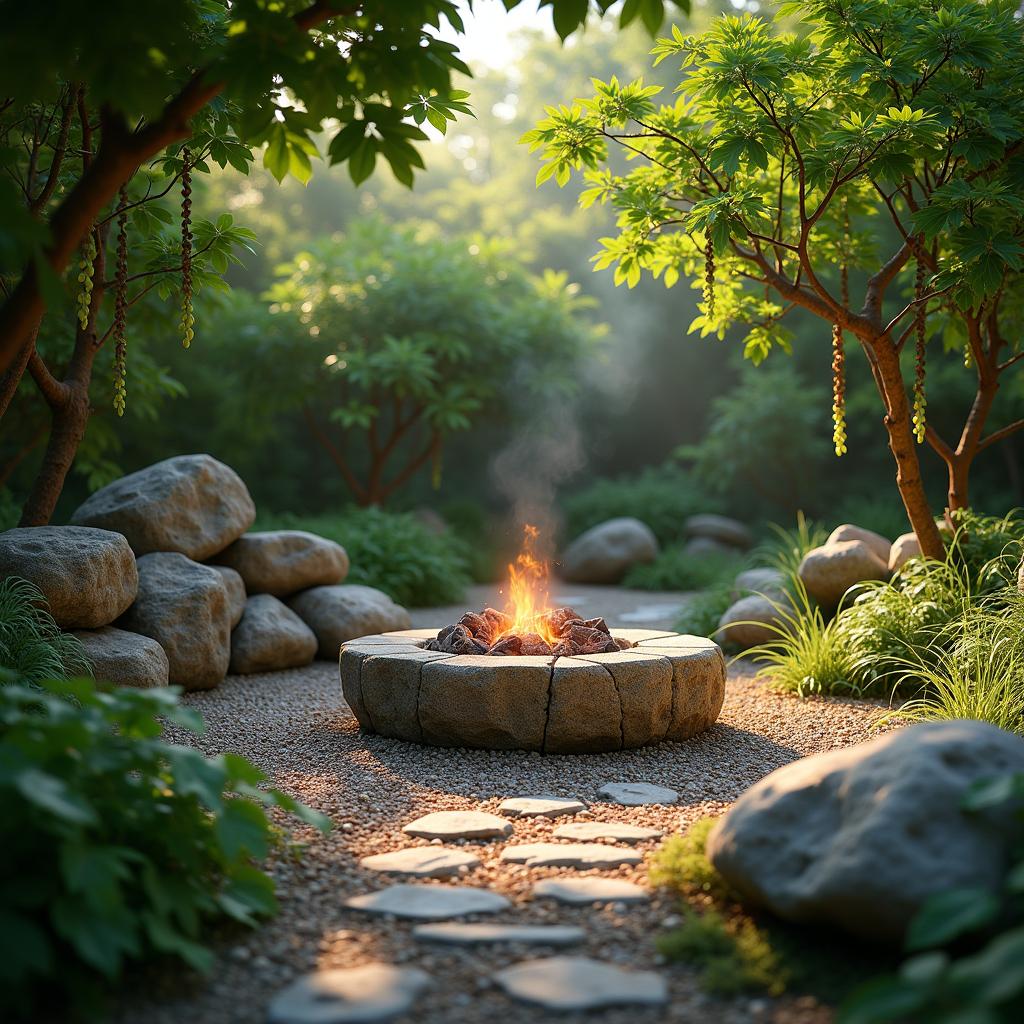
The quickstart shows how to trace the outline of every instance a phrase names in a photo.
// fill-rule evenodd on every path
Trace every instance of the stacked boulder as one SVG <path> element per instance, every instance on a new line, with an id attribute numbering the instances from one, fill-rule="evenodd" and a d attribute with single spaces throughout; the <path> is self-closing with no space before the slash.
<path id="1" fill-rule="evenodd" d="M 807 552 L 800 564 L 798 574 L 809 596 L 818 602 L 824 609 L 834 610 L 850 588 L 862 582 L 888 579 L 890 574 L 889 561 L 893 545 L 890 541 L 878 534 L 851 524 L 844 524 L 834 529 L 823 545 Z"/>
<path id="2" fill-rule="evenodd" d="M 786 578 L 780 570 L 769 568 L 753 568 L 740 573 L 736 578 L 731 593 L 731 604 L 719 621 L 718 634 L 720 641 L 730 646 L 745 649 L 779 638 L 777 630 L 785 624 L 785 616 L 793 609 L 786 590 Z"/>
<path id="3" fill-rule="evenodd" d="M 685 554 L 697 557 L 722 554 L 734 554 L 747 550 L 752 546 L 753 538 L 749 529 L 743 523 L 725 516 L 714 514 L 700 514 L 689 517 L 684 523 L 684 532 L 688 539 L 684 549 Z"/>
<path id="4" fill-rule="evenodd" d="M 653 562 L 659 553 L 658 541 L 652 530 L 640 520 L 632 517 L 619 517 L 601 523 L 589 529 L 575 539 L 565 550 L 559 560 L 559 573 L 564 580 L 577 583 L 608 584 L 619 583 L 633 565 Z"/>

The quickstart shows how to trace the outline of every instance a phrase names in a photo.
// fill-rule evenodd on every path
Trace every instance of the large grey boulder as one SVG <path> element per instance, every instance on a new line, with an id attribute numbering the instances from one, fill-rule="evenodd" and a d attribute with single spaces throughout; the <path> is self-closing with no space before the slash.
<path id="1" fill-rule="evenodd" d="M 411 620 L 407 610 L 396 604 L 385 593 L 367 586 L 351 584 L 313 587 L 294 596 L 286 603 L 307 624 L 317 637 L 319 657 L 330 660 L 338 659 L 341 644 L 357 637 L 411 628 Z"/>
<path id="2" fill-rule="evenodd" d="M 159 643 L 149 637 L 112 627 L 107 627 L 94 631 L 76 631 L 74 635 L 82 642 L 86 656 L 93 666 L 92 675 L 97 681 L 138 688 L 166 687 L 169 682 L 169 663 L 166 655 Z"/>
<path id="3" fill-rule="evenodd" d="M 878 533 L 857 526 L 853 524 L 842 524 L 834 529 L 825 542 L 826 546 L 849 541 L 859 541 L 865 544 L 882 562 L 888 562 L 892 542 Z"/>
<path id="4" fill-rule="evenodd" d="M 913 915 L 931 895 L 962 887 L 997 888 L 1002 881 L 1021 827 L 1017 816 L 1003 808 L 982 815 L 965 810 L 961 802 L 974 781 L 1024 771 L 1024 740 L 977 720 L 918 724 L 849 748 L 808 756 L 777 770 L 745 792 L 713 829 L 706 849 L 713 865 L 747 901 L 767 907 L 788 920 L 836 925 L 857 935 L 898 943 Z"/>
<path id="5" fill-rule="evenodd" d="M 731 545 L 709 537 L 701 537 L 697 536 L 687 541 L 684 545 L 682 551 L 687 557 L 699 559 L 719 557 L 735 557 L 739 550 Z"/>
<path id="6" fill-rule="evenodd" d="M 290 609 L 274 596 L 267 594 L 256 594 L 248 598 L 243 616 L 231 635 L 230 671 L 235 674 L 275 671 L 309 665 L 316 656 L 318 644 L 313 631 Z"/>
<path id="7" fill-rule="evenodd" d="M 753 594 L 759 594 L 769 596 L 781 595 L 785 592 L 787 580 L 786 575 L 778 569 L 767 567 L 756 567 L 739 573 L 734 582 L 731 593 L 732 600 L 736 601 L 743 597 Z"/>
<path id="8" fill-rule="evenodd" d="M 567 581 L 586 583 L 617 583 L 633 565 L 650 562 L 656 558 L 659 549 L 657 539 L 649 527 L 639 520 L 631 517 L 622 517 L 609 520 L 586 531 L 574 540 L 561 556 L 560 575 Z"/>
<path id="9" fill-rule="evenodd" d="M 889 574 L 887 562 L 878 557 L 866 543 L 857 539 L 832 543 L 810 550 L 800 563 L 798 573 L 809 595 L 826 608 L 835 608 L 849 588 L 864 581 L 887 579 Z"/>
<path id="10" fill-rule="evenodd" d="M 247 599 L 246 587 L 239 573 L 228 566 L 211 565 L 221 576 L 227 591 L 231 625 L 232 629 L 239 623 L 245 611 Z"/>
<path id="11" fill-rule="evenodd" d="M 114 621 L 134 601 L 139 584 L 134 555 L 123 535 L 107 530 L 72 526 L 12 528 L 0 534 L 0 578 L 13 576 L 24 578 L 36 586 L 47 600 L 50 612 L 57 623 L 64 629 L 103 627 Z"/>
<path id="12" fill-rule="evenodd" d="M 753 544 L 753 538 L 749 529 L 742 523 L 732 518 L 715 514 L 699 514 L 690 517 L 684 522 L 685 535 L 694 538 L 706 538 L 734 548 L 747 549 Z"/>
<path id="13" fill-rule="evenodd" d="M 231 567 L 239 573 L 249 594 L 267 593 L 281 598 L 314 586 L 339 584 L 346 578 L 350 562 L 344 548 L 332 541 L 308 532 L 295 530 L 246 533 L 212 559 L 218 564 Z"/>
<path id="14" fill-rule="evenodd" d="M 920 545 L 915 533 L 909 532 L 898 537 L 892 544 L 888 559 L 888 569 L 893 572 L 901 569 L 910 559 L 922 556 Z"/>
<path id="15" fill-rule="evenodd" d="M 792 613 L 791 602 L 783 595 L 777 593 L 773 595 L 750 594 L 734 602 L 721 617 L 716 636 L 723 643 L 744 649 L 779 639 L 778 628 L 786 625 L 786 612 Z"/>
<path id="16" fill-rule="evenodd" d="M 99 527 L 124 534 L 136 555 L 165 551 L 179 552 L 195 560 L 203 560 L 222 550 L 250 527 L 255 519 L 255 506 L 244 482 L 231 468 L 205 453 L 173 457 L 128 475 L 95 492 L 73 513 L 72 522 L 78 525 Z"/>
<path id="17" fill-rule="evenodd" d="M 168 657 L 170 683 L 190 690 L 209 689 L 219 684 L 226 675 L 230 654 L 231 614 L 227 590 L 221 575 L 211 567 L 199 564 L 179 553 L 162 552 L 145 555 L 138 559 L 139 586 L 137 599 L 118 622 L 118 627 L 150 637 L 161 645 Z"/>

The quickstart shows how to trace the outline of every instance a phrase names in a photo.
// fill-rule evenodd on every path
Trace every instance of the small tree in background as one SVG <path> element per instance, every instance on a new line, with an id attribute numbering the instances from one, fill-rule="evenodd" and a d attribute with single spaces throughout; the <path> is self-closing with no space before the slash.
<path id="1" fill-rule="evenodd" d="M 579 314 L 594 305 L 560 274 L 529 275 L 507 244 L 482 238 L 445 240 L 424 229 L 395 228 L 374 221 L 357 224 L 344 238 L 325 242 L 295 257 L 269 295 L 277 342 L 261 347 L 261 366 L 249 370 L 265 382 L 260 403 L 301 409 L 311 436 L 327 452 L 359 505 L 381 505 L 428 464 L 439 483 L 445 439 L 482 421 L 510 421 L 537 408 L 544 399 L 567 395 L 576 387 L 578 365 L 599 332 Z"/>
<path id="2" fill-rule="evenodd" d="M 790 338 L 781 321 L 795 306 L 808 310 L 831 327 L 836 454 L 846 452 L 844 336 L 850 335 L 863 347 L 880 396 L 900 494 L 924 553 L 941 558 L 943 549 L 922 480 L 915 444 L 927 440 L 948 465 L 948 509 L 967 506 L 970 465 L 977 454 L 1024 425 L 1022 420 L 986 435 L 985 426 L 1003 374 L 1019 361 L 1024 217 L 1024 29 L 1012 0 L 957 0 L 941 6 L 920 0 L 878 0 L 866 4 L 811 0 L 782 6 L 777 18 L 805 17 L 808 35 L 778 35 L 761 19 L 722 17 L 706 34 L 688 37 L 676 29 L 655 48 L 656 59 L 683 58 L 679 100 L 659 107 L 652 100 L 659 87 L 595 81 L 596 95 L 556 109 L 522 140 L 545 155 L 537 182 L 553 177 L 564 186 L 575 170 L 586 169 L 582 206 L 611 202 L 619 211 L 617 236 L 603 239 L 595 269 L 614 266 L 616 282 L 634 286 L 646 270 L 671 286 L 685 273 L 704 291 L 700 315 L 690 329 L 722 337 L 734 322 L 749 325 L 744 353 L 756 363 Z M 941 438 L 927 421 L 925 375 L 928 340 L 959 351 L 977 382 L 976 396 L 956 442 Z M 605 167 L 610 143 L 625 150 L 635 167 L 622 176 Z M 880 216 L 898 232 L 891 251 L 878 251 Z M 910 388 L 901 361 L 903 351 L 915 353 Z M 849 271 L 863 271 L 864 286 L 852 287 Z"/>

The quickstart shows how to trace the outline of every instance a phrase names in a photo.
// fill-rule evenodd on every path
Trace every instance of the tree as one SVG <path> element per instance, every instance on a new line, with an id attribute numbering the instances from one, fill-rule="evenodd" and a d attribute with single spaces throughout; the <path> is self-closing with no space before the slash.
<path id="1" fill-rule="evenodd" d="M 683 273 L 697 278 L 704 297 L 692 330 L 723 335 L 734 322 L 749 325 L 744 351 L 755 363 L 790 340 L 781 320 L 794 307 L 808 310 L 832 327 L 836 453 L 845 452 L 844 335 L 852 335 L 864 350 L 885 412 L 884 421 L 901 498 L 925 554 L 941 558 L 942 545 L 921 477 L 916 445 L 926 439 L 947 464 L 949 510 L 967 505 L 970 466 L 976 455 L 1024 425 L 1020 420 L 985 436 L 985 425 L 1003 374 L 1020 360 L 1024 199 L 1024 29 L 1011 0 L 954 0 L 942 6 L 921 0 L 874 0 L 870 3 L 804 0 L 781 7 L 778 18 L 803 15 L 807 33 L 773 35 L 770 25 L 754 17 L 723 17 L 702 35 L 686 36 L 676 28 L 654 48 L 657 61 L 681 57 L 682 78 L 675 103 L 655 106 L 656 87 L 595 81 L 595 96 L 557 109 L 523 138 L 547 160 L 537 176 L 564 184 L 580 169 L 588 183 L 580 204 L 611 203 L 618 212 L 618 234 L 603 239 L 595 269 L 615 266 L 615 281 L 634 286 L 646 270 L 672 287 Z M 931 339 L 959 352 L 977 380 L 975 397 L 957 442 L 946 441 L 926 422 L 926 346 Z M 610 142 L 636 160 L 633 170 L 619 175 L 607 166 Z M 896 230 L 890 251 L 877 252 L 882 217 Z M 901 354 L 915 353 L 911 404 Z"/>
<path id="2" fill-rule="evenodd" d="M 47 522 L 89 416 L 89 387 L 95 355 L 109 337 L 116 344 L 115 403 L 123 403 L 125 322 L 129 305 L 152 287 L 169 293 L 168 274 L 177 276 L 183 342 L 193 336 L 192 284 L 205 270 L 202 255 L 217 274 L 247 236 L 220 219 L 210 231 L 189 221 L 189 176 L 208 171 L 210 162 L 247 172 L 256 147 L 263 148 L 263 163 L 280 182 L 289 174 L 305 182 L 319 153 L 313 137 L 326 131 L 328 162 L 345 163 L 356 185 L 371 175 L 380 157 L 406 186 L 423 163 L 415 144 L 426 139 L 424 121 L 441 132 L 460 113 L 469 113 L 465 92 L 452 87 L 452 71 L 469 73 L 454 44 L 439 37 L 442 17 L 458 31 L 463 26 L 454 0 L 311 0 L 172 0 L 150 9 L 122 0 L 89 6 L 65 0 L 43 6 L 4 0 L 1 8 L 5 29 L 0 48 L 0 133 L 8 143 L 0 149 L 0 278 L 5 296 L 0 311 L 0 416 L 8 406 L 28 369 L 54 415 L 42 472 L 23 514 L 26 525 Z M 131 296 L 127 287 L 142 276 L 127 265 L 135 253 L 126 219 L 148 244 L 166 248 L 157 202 L 182 182 L 181 245 L 171 262 L 144 268 L 148 280 Z M 76 282 L 80 324 L 63 380 L 44 361 L 37 346 L 48 310 L 58 309 Z M 612 0 L 544 0 L 563 39 L 584 21 L 592 6 L 604 14 Z M 639 17 L 653 32 L 663 17 L 663 0 L 629 0 L 621 14 L 623 25 Z M 79 252 L 79 282 L 65 280 Z"/>
<path id="3" fill-rule="evenodd" d="M 357 223 L 344 238 L 325 241 L 297 255 L 270 292 L 274 344 L 262 346 L 259 362 L 249 370 L 266 384 L 257 399 L 267 414 L 280 407 L 301 409 L 311 437 L 326 451 L 359 505 L 382 504 L 429 464 L 438 482 L 445 440 L 453 433 L 467 430 L 482 419 L 510 421 L 528 414 L 544 399 L 563 397 L 575 388 L 578 364 L 598 334 L 579 314 L 594 303 L 580 297 L 564 275 L 549 271 L 538 277 L 525 271 L 507 243 L 481 238 L 447 240 L 423 228 L 392 228 L 379 221 Z M 291 367 L 286 379 L 272 371 L 277 366 Z"/>

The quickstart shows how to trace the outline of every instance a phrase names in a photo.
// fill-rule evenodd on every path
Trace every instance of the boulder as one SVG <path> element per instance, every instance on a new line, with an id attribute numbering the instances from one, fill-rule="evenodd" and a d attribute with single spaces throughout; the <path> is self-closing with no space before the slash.
<path id="1" fill-rule="evenodd" d="M 779 639 L 779 633 L 771 626 L 783 626 L 787 623 L 782 614 L 791 606 L 788 600 L 783 594 L 768 595 L 751 594 L 736 601 L 728 608 L 719 621 L 717 637 L 721 642 L 744 649 Z"/>
<path id="2" fill-rule="evenodd" d="M 221 574 L 212 568 L 195 562 L 180 553 L 163 552 L 144 555 L 138 559 L 139 585 L 137 599 L 117 623 L 119 627 L 150 637 L 162 646 L 168 657 L 170 684 L 183 686 L 187 690 L 209 689 L 219 684 L 226 674 L 230 656 L 231 612 L 227 589 Z"/>
<path id="3" fill-rule="evenodd" d="M 169 664 L 167 656 L 159 643 L 149 637 L 112 627 L 107 627 L 94 631 L 77 631 L 73 634 L 82 642 L 86 655 L 93 667 L 92 675 L 97 681 L 138 688 L 166 687 L 169 682 Z"/>
<path id="4" fill-rule="evenodd" d="M 915 533 L 911 532 L 902 535 L 893 542 L 888 558 L 888 567 L 891 572 L 895 572 L 911 559 L 921 555 L 921 548 Z"/>
<path id="5" fill-rule="evenodd" d="M 690 537 L 711 539 L 734 548 L 747 549 L 752 545 L 753 539 L 749 530 L 743 523 L 731 518 L 715 514 L 700 514 L 689 517 L 684 524 L 685 533 Z"/>
<path id="6" fill-rule="evenodd" d="M 859 541 L 863 543 L 881 560 L 887 563 L 889 558 L 892 542 L 875 532 L 850 524 L 844 524 L 835 528 L 825 542 L 826 546 L 849 541 Z"/>
<path id="7" fill-rule="evenodd" d="M 71 523 L 111 530 L 124 534 L 137 556 L 155 552 L 178 552 L 198 561 L 206 559 L 222 550 L 250 527 L 255 519 L 255 506 L 243 481 L 232 469 L 205 453 L 170 458 L 128 475 L 95 492 L 73 514 Z"/>
<path id="8" fill-rule="evenodd" d="M 712 557 L 730 556 L 735 557 L 739 551 L 736 547 L 708 537 L 694 537 L 683 545 L 683 553 L 689 557 L 698 559 Z"/>
<path id="9" fill-rule="evenodd" d="M 348 573 L 349 561 L 344 548 L 332 541 L 308 532 L 295 530 L 246 533 L 213 558 L 215 563 L 233 568 L 239 573 L 249 594 L 264 593 L 284 597 L 314 586 L 340 584 Z"/>
<path id="10" fill-rule="evenodd" d="M 277 598 L 269 594 L 255 594 L 247 599 L 244 615 L 231 634 L 230 671 L 235 674 L 243 674 L 274 671 L 304 666 L 312 662 L 316 656 L 318 644 L 313 631 L 290 609 Z"/>
<path id="11" fill-rule="evenodd" d="M 107 530 L 75 526 L 14 528 L 0 534 L 0 578 L 14 576 L 26 579 L 40 590 L 48 602 L 50 612 L 58 625 L 65 629 L 102 627 L 109 624 L 125 611 L 135 598 L 138 586 L 138 577 L 134 556 L 124 536 Z"/>
<path id="12" fill-rule="evenodd" d="M 880 558 L 862 541 L 850 540 L 825 545 L 811 550 L 804 557 L 800 564 L 798 573 L 806 588 L 809 595 L 826 608 L 835 608 L 848 589 L 858 583 L 870 580 L 885 580 L 889 575 L 887 563 Z"/>
<path id="13" fill-rule="evenodd" d="M 560 561 L 562 578 L 568 581 L 584 583 L 618 583 L 632 565 L 654 561 L 658 553 L 658 542 L 650 528 L 639 520 L 631 517 L 621 517 L 604 522 L 586 531 L 574 540 L 563 553 Z"/>
<path id="14" fill-rule="evenodd" d="M 961 806 L 967 790 L 975 781 L 1024 771 L 1024 740 L 978 720 L 918 724 L 848 748 L 809 756 L 778 769 L 744 793 L 712 830 L 706 849 L 712 864 L 747 901 L 767 907 L 785 919 L 836 926 L 876 941 L 899 943 L 911 918 L 931 895 L 963 887 L 997 888 L 1002 882 L 1021 829 L 1020 818 L 1003 807 L 975 814 Z"/>
<path id="15" fill-rule="evenodd" d="M 342 643 L 361 636 L 411 628 L 411 620 L 407 610 L 396 604 L 383 592 L 367 586 L 351 584 L 313 587 L 294 596 L 286 603 L 310 628 L 317 637 L 319 657 L 336 661 Z"/>
<path id="16" fill-rule="evenodd" d="M 732 601 L 737 601 L 741 598 L 753 594 L 760 594 L 772 597 L 784 593 L 786 586 L 786 575 L 780 570 L 766 567 L 749 569 L 738 574 L 734 582 L 731 594 Z"/>
<path id="17" fill-rule="evenodd" d="M 215 569 L 221 576 L 227 590 L 231 625 L 232 629 L 239 623 L 245 610 L 247 598 L 246 587 L 239 573 L 230 567 L 212 564 L 211 568 Z"/>

